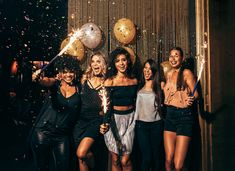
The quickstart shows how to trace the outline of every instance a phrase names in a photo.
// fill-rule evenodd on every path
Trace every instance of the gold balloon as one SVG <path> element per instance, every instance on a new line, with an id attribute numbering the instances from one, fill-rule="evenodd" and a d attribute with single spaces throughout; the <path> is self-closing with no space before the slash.
<path id="1" fill-rule="evenodd" d="M 172 69 L 172 67 L 169 62 L 170 61 L 165 61 L 161 63 L 161 67 L 162 66 L 165 77 L 166 77 L 167 73 Z"/>
<path id="2" fill-rule="evenodd" d="M 127 44 L 131 42 L 134 38 L 136 34 L 136 29 L 134 24 L 131 20 L 126 18 L 121 18 L 123 19 L 119 19 L 114 26 L 114 34 L 117 40 L 120 42 L 124 44 Z"/>
<path id="3" fill-rule="evenodd" d="M 133 66 L 136 60 L 136 56 L 134 51 L 132 51 L 134 50 L 129 47 L 124 46 L 123 48 L 128 51 L 128 52 L 130 55 L 130 56 L 131 59 Z"/>
<path id="4" fill-rule="evenodd" d="M 73 56 L 78 57 L 76 58 L 80 61 L 82 61 L 83 57 L 84 57 L 85 51 L 84 47 L 80 40 L 76 39 L 72 44 L 66 51 L 65 53 L 66 53 Z M 61 42 L 61 46 L 60 49 L 62 50 L 69 42 L 69 38 L 65 38 L 67 39 L 64 39 L 62 43 Z"/>

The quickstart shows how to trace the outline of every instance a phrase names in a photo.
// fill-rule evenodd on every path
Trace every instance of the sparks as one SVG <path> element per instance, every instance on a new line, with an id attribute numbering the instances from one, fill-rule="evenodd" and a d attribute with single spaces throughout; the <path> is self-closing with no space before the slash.
<path id="1" fill-rule="evenodd" d="M 205 59 L 202 59 L 201 63 L 200 64 L 200 68 L 198 76 L 197 81 L 191 94 L 191 96 L 193 96 L 196 90 L 201 77 L 203 69 L 204 69 Z"/>
<path id="2" fill-rule="evenodd" d="M 104 86 L 99 92 L 99 95 L 101 99 L 102 103 L 103 110 L 104 114 L 106 114 L 108 109 L 109 101 L 107 96 L 107 92 Z"/>
<path id="3" fill-rule="evenodd" d="M 69 34 L 70 38 L 69 36 L 69 42 L 57 55 L 53 58 L 52 59 L 48 64 L 41 69 L 41 72 L 45 70 L 48 66 L 50 66 L 53 61 L 56 60 L 57 57 L 62 55 L 63 53 L 67 51 L 70 46 L 74 43 L 76 39 L 81 39 L 83 34 L 81 30 L 79 29 L 75 30 L 73 30 L 73 33 Z"/>
<path id="4" fill-rule="evenodd" d="M 57 56 L 61 56 L 74 42 L 76 39 L 81 39 L 82 35 L 82 31 L 79 29 L 76 30 L 72 33 L 70 37 L 69 42 L 59 53 Z"/>

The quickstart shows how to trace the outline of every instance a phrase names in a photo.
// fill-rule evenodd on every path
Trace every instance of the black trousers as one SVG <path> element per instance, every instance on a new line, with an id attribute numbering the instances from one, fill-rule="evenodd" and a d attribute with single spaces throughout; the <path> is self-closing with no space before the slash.
<path id="1" fill-rule="evenodd" d="M 31 144 L 33 153 L 34 155 L 35 166 L 37 171 L 64 171 L 68 171 L 69 169 L 70 150 L 70 146 L 69 137 L 65 135 L 64 136 L 60 135 L 56 135 L 51 133 L 47 131 L 34 131 L 32 138 Z"/>
<path id="2" fill-rule="evenodd" d="M 154 122 L 150 122 L 136 121 L 136 138 L 138 142 L 141 154 L 141 170 L 144 171 L 154 171 L 158 171 L 163 170 L 163 166 L 164 162 L 163 156 L 163 122 L 162 120 Z"/>

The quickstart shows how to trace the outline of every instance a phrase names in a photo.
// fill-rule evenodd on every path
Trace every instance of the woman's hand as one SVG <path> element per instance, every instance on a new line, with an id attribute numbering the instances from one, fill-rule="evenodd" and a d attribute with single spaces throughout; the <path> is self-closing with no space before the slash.
<path id="1" fill-rule="evenodd" d="M 109 124 L 108 123 L 104 123 L 100 125 L 100 132 L 101 134 L 105 134 L 109 129 Z"/>
<path id="2" fill-rule="evenodd" d="M 193 96 L 188 96 L 186 100 L 185 100 L 187 105 L 190 106 L 192 105 L 195 99 L 195 97 Z"/>
<path id="3" fill-rule="evenodd" d="M 36 70 L 34 73 L 33 71 L 32 77 L 32 81 L 37 81 L 38 78 L 39 80 L 41 73 L 41 69 Z"/>

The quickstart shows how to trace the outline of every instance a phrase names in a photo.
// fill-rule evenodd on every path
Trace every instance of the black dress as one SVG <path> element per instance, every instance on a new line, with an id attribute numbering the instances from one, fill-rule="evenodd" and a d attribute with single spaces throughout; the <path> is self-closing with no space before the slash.
<path id="1" fill-rule="evenodd" d="M 95 88 L 89 86 L 87 81 L 86 80 L 82 87 L 81 96 L 81 111 L 74 130 L 74 137 L 76 148 L 84 137 L 89 137 L 95 140 L 100 136 L 99 129 L 100 125 L 102 122 L 102 117 L 100 114 L 102 110 L 101 105 L 101 100 L 99 96 L 99 91 L 101 87 L 102 86 L 99 86 Z"/>

